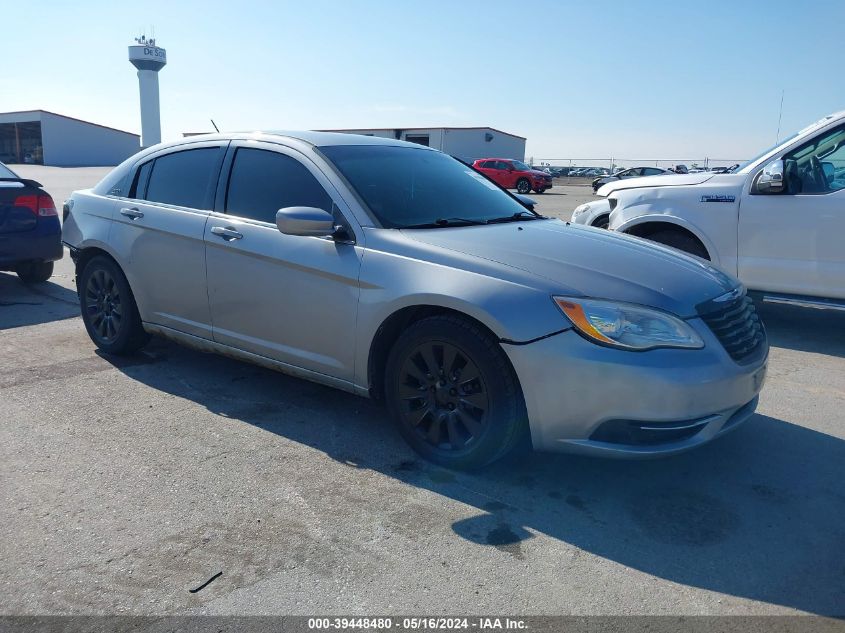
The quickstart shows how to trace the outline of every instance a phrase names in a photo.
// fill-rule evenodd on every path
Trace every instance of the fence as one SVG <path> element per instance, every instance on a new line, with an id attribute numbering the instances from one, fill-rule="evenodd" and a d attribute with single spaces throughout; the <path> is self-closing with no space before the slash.
<path id="1" fill-rule="evenodd" d="M 531 157 L 528 162 L 532 165 L 546 167 L 562 167 L 571 169 L 580 168 L 604 168 L 612 171 L 632 167 L 652 166 L 667 169 L 672 166 L 681 164 L 686 166 L 690 169 L 701 168 L 727 167 L 744 162 L 744 159 L 705 158 L 618 158 L 614 157 L 606 158 L 535 158 Z"/>

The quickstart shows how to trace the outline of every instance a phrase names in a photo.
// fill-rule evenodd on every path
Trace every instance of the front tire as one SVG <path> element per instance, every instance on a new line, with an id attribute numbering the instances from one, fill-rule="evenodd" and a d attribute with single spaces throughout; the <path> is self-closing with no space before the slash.
<path id="1" fill-rule="evenodd" d="M 15 271 L 21 280 L 26 284 L 41 283 L 45 282 L 52 276 L 54 269 L 54 262 L 32 262 L 19 266 Z"/>
<path id="2" fill-rule="evenodd" d="M 609 215 L 601 215 L 593 222 L 592 226 L 603 229 L 607 229 L 609 225 Z"/>
<path id="3" fill-rule="evenodd" d="M 515 448 L 527 430 L 527 416 L 521 390 L 513 370 L 498 342 L 475 323 L 459 316 L 435 316 L 416 322 L 401 335 L 392 348 L 388 358 L 385 377 L 385 397 L 388 410 L 403 437 L 415 451 L 428 460 L 450 468 L 465 469 L 480 468 L 501 458 Z"/>
<path id="4" fill-rule="evenodd" d="M 82 317 L 88 334 L 97 347 L 107 353 L 119 355 L 131 354 L 145 345 L 149 339 L 149 335 L 144 331 L 134 297 L 125 276 L 114 261 L 104 256 L 95 256 L 85 266 L 78 280 L 78 288 Z"/>
<path id="5" fill-rule="evenodd" d="M 518 193 L 523 194 L 523 195 L 528 194 L 531 190 L 531 184 L 527 178 L 521 178 L 517 181 L 516 186 Z"/>

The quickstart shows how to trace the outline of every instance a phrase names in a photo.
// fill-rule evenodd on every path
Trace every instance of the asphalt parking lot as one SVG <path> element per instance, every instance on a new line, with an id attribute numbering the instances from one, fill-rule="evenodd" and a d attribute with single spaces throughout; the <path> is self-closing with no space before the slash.
<path id="1" fill-rule="evenodd" d="M 111 358 L 96 352 L 79 319 L 70 259 L 64 258 L 51 282 L 28 289 L 12 274 L 0 273 L 0 520 L 0 602 L 3 614 L 147 614 L 180 613 L 247 614 L 381 613 L 392 614 L 736 614 L 845 613 L 845 315 L 766 305 L 762 312 L 772 346 L 768 376 L 757 414 L 737 431 L 694 452 L 658 461 L 628 462 L 536 454 L 471 475 L 443 470 L 417 459 L 390 425 L 383 409 L 363 399 L 232 360 L 191 351 L 158 339 L 133 358 Z M 105 170 L 26 167 L 19 173 L 41 181 L 59 204 L 74 188 L 92 185 Z M 541 212 L 564 218 L 591 194 L 588 187 L 558 187 L 536 198 Z M 190 591 L 223 572 L 199 592 Z"/>

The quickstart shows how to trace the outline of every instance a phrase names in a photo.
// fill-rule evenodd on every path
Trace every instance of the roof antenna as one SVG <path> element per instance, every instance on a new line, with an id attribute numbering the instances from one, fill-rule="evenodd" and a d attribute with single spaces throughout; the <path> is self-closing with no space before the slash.
<path id="1" fill-rule="evenodd" d="M 219 131 L 218 127 L 213 120 L 214 119 L 210 119 L 211 122 L 215 130 L 219 133 L 221 131 Z"/>

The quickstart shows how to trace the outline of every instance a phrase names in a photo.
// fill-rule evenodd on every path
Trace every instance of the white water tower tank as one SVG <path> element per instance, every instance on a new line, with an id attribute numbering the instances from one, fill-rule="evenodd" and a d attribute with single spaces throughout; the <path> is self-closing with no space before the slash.
<path id="1" fill-rule="evenodd" d="M 156 45 L 155 39 L 148 39 L 143 35 L 136 39 L 137 44 L 128 47 L 129 61 L 136 67 L 139 83 L 142 131 L 141 138 L 141 145 L 143 149 L 161 142 L 161 135 L 158 73 L 166 64 L 166 50 Z"/>

